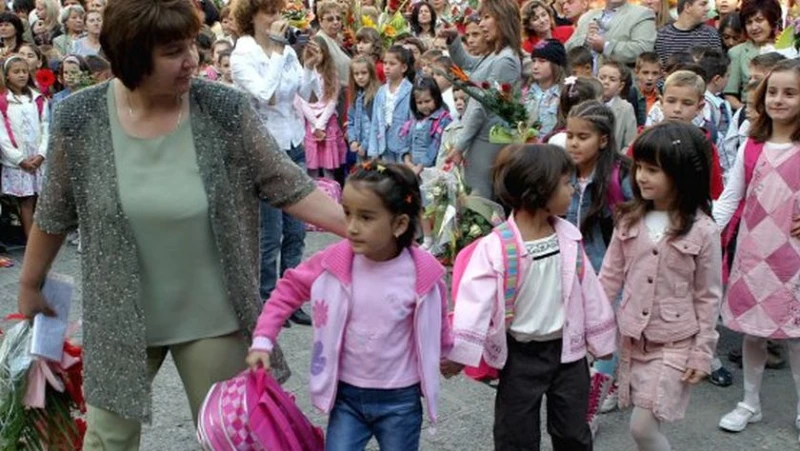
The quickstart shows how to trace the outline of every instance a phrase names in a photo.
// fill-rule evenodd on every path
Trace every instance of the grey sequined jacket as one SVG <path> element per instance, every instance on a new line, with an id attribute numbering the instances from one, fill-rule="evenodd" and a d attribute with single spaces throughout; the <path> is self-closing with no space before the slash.
<path id="1" fill-rule="evenodd" d="M 63 235 L 80 227 L 82 244 L 83 324 L 85 368 L 85 393 L 88 404 L 148 423 L 151 418 L 151 396 L 147 370 L 145 323 L 140 302 L 140 279 L 136 245 L 132 229 L 121 208 L 107 102 L 108 82 L 74 94 L 61 103 L 51 122 L 47 179 L 38 204 L 35 221 L 44 232 Z M 228 297 L 234 308 L 243 332 L 249 338 L 262 305 L 259 298 L 259 197 L 278 207 L 291 205 L 312 192 L 316 186 L 279 148 L 261 123 L 245 94 L 217 83 L 194 80 L 190 90 L 190 118 L 198 164 L 207 194 L 213 233 L 220 255 Z"/>

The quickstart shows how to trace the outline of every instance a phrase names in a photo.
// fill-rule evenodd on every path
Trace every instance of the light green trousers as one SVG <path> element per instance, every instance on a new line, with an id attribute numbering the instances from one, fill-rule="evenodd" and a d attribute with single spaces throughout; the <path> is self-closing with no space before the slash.
<path id="1" fill-rule="evenodd" d="M 170 346 L 147 348 L 148 376 L 151 383 L 162 365 L 167 353 L 171 353 L 188 398 L 193 418 L 196 425 L 198 412 L 210 388 L 214 383 L 228 379 L 236 375 L 246 368 L 247 345 L 242 335 L 238 333 L 230 335 L 200 340 Z M 138 451 L 140 446 L 141 425 L 139 421 L 126 419 L 112 412 L 88 404 L 87 409 L 87 429 L 83 447 L 83 451 Z"/>

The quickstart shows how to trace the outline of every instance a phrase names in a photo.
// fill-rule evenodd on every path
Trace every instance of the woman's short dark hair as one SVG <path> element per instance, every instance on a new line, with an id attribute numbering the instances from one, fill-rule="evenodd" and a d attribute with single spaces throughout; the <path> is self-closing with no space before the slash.
<path id="1" fill-rule="evenodd" d="M 110 63 L 113 74 L 129 89 L 137 88 L 146 76 L 153 72 L 153 53 L 156 46 L 187 39 L 194 39 L 201 28 L 200 18 L 191 0 L 110 0 L 104 12 L 103 23 L 100 39 L 101 46 Z"/>
<path id="2" fill-rule="evenodd" d="M 253 19 L 258 12 L 262 10 L 271 13 L 278 13 L 285 7 L 285 0 L 238 0 L 232 3 L 232 16 L 236 24 L 237 33 L 241 36 L 254 36 L 254 32 Z M 315 6 L 319 5 L 318 1 Z"/>
<path id="3" fill-rule="evenodd" d="M 574 168 L 573 162 L 563 148 L 554 145 L 538 144 L 529 144 L 521 145 L 517 144 L 505 147 L 498 156 L 495 162 L 493 170 L 493 182 L 496 195 L 504 204 L 515 210 L 524 210 L 532 213 L 539 209 L 544 209 L 557 189 L 562 177 L 571 173 Z"/>
<path id="4" fill-rule="evenodd" d="M 744 30 L 745 35 L 749 37 L 747 33 L 746 26 L 747 22 L 751 17 L 761 13 L 764 17 L 771 28 L 770 38 L 775 37 L 780 30 L 780 24 L 782 17 L 782 10 L 778 0 L 745 0 L 742 4 L 739 14 Z"/>
<path id="5" fill-rule="evenodd" d="M 15 27 L 16 43 L 17 47 L 14 52 L 18 51 L 23 42 L 24 26 L 21 19 L 15 14 L 11 12 L 8 11 L 0 13 L 0 23 L 10 23 Z"/>

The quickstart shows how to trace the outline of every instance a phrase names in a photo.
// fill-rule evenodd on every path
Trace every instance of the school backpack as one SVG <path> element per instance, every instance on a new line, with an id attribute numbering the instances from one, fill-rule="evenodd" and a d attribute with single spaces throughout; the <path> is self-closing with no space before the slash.
<path id="1" fill-rule="evenodd" d="M 233 378 L 213 385 L 206 397 L 199 413 L 197 436 L 203 449 L 213 451 L 322 451 L 324 447 L 324 435 L 321 428 L 315 426 L 307 419 L 296 405 L 292 396 L 284 391 L 276 380 L 266 370 L 261 369 L 254 371 L 246 370 Z"/>
<path id="2" fill-rule="evenodd" d="M 746 192 L 722 234 L 723 268 L 723 281 L 727 282 L 728 277 L 735 253 L 736 242 L 745 204 Z M 764 143 L 758 143 L 751 138 L 746 141 L 744 152 L 745 190 L 749 185 L 752 179 L 756 165 L 764 147 Z"/>
<path id="3" fill-rule="evenodd" d="M 320 178 L 316 178 L 315 181 L 318 189 L 319 189 L 329 197 L 338 203 L 341 203 L 341 196 L 342 190 L 341 186 L 337 181 L 324 177 Z M 305 227 L 306 231 L 321 232 L 326 231 L 312 224 L 306 223 Z"/>
<path id="4" fill-rule="evenodd" d="M 0 93 L 0 113 L 2 117 L 4 125 L 11 143 L 14 147 L 18 147 L 12 129 L 8 113 L 9 104 L 8 103 L 7 93 L 4 91 Z M 41 121 L 43 113 L 45 98 L 41 95 L 37 95 L 34 100 L 38 110 L 39 118 Z"/>
<path id="5" fill-rule="evenodd" d="M 497 235 L 501 242 L 503 249 L 504 278 L 503 283 L 504 302 L 505 310 L 504 314 L 506 329 L 511 325 L 514 315 L 516 296 L 518 291 L 521 278 L 519 273 L 521 254 L 515 235 L 507 220 L 494 228 L 492 233 Z M 484 238 L 480 238 L 461 250 L 457 255 L 453 266 L 452 277 L 452 297 L 454 304 L 457 300 L 459 288 L 463 274 L 477 245 Z M 477 381 L 487 383 L 499 378 L 499 370 L 488 365 L 482 357 L 478 367 L 465 367 L 464 372 L 466 376 Z M 576 262 L 577 274 L 580 281 L 584 278 L 583 249 L 579 246 Z"/>

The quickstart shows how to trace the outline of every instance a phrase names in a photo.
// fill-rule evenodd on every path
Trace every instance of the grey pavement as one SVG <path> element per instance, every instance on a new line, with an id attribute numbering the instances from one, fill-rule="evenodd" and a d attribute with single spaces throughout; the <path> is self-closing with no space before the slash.
<path id="1" fill-rule="evenodd" d="M 674 450 L 686 451 L 691 450 L 800 450 L 794 422 L 797 401 L 790 370 L 766 370 L 762 393 L 764 421 L 751 425 L 743 433 L 731 434 L 719 430 L 717 426 L 720 416 L 732 409 L 741 398 L 742 374 L 736 366 L 729 365 L 734 374 L 734 386 L 720 389 L 704 381 L 694 389 L 687 416 L 683 421 L 665 426 L 664 430 L 671 442 Z M 423 430 L 421 450 L 429 451 L 460 451 L 491 450 L 494 389 L 458 377 L 442 383 L 439 421 L 434 435 L 426 419 Z M 143 430 L 142 449 L 179 451 L 198 449 L 187 402 L 175 367 L 169 358 L 154 381 L 154 422 Z M 307 388 L 311 332 L 309 327 L 295 326 L 282 332 L 280 340 L 294 373 L 284 388 L 296 394 L 299 405 L 315 424 L 325 427 L 326 417 L 314 411 L 310 405 Z M 605 414 L 601 418 L 595 449 L 600 451 L 635 450 L 627 429 L 630 411 Z M 16 311 L 17 282 L 22 255 L 20 249 L 10 253 L 18 261 L 14 268 L 0 269 L 0 316 Z M 65 246 L 52 270 L 80 278 L 79 256 L 74 246 Z M 307 255 L 335 241 L 330 235 L 311 233 L 307 239 Z M 730 349 L 741 345 L 740 337 L 723 330 L 719 350 L 724 357 Z M 77 301 L 71 314 L 77 320 L 81 313 L 80 293 L 78 289 Z M 545 434 L 542 449 L 551 450 Z M 367 449 L 379 449 L 372 442 Z M 543 431 L 546 424 L 543 416 Z"/>

